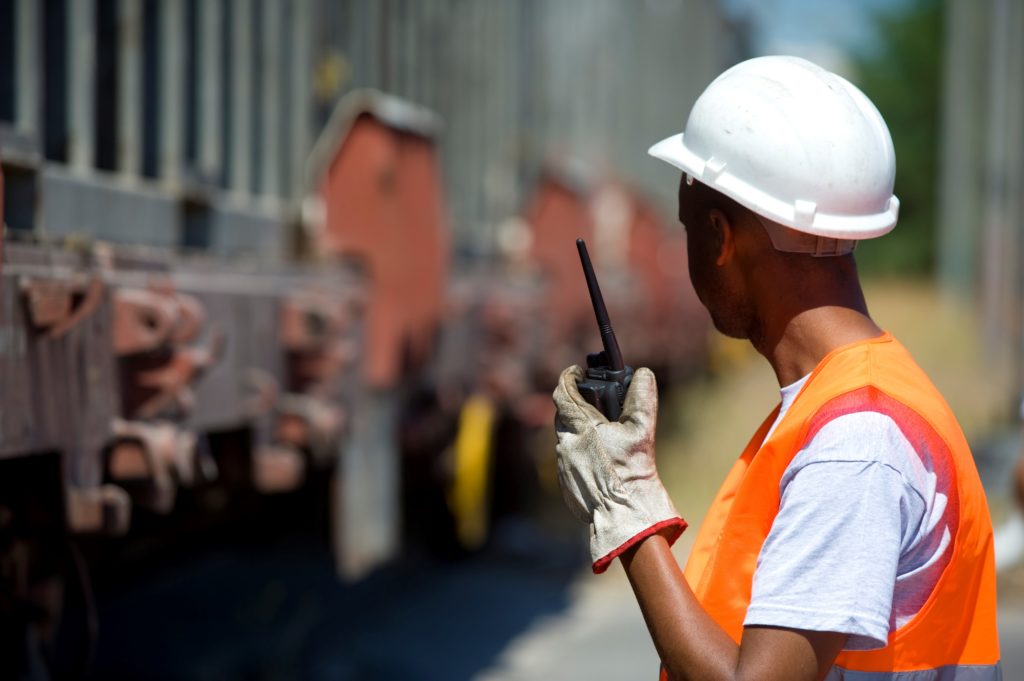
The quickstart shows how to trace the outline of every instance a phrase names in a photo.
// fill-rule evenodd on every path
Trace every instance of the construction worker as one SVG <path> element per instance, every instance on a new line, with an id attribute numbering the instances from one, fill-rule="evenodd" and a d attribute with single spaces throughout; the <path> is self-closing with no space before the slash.
<path id="1" fill-rule="evenodd" d="M 724 482 L 696 538 L 685 571 L 681 573 L 669 547 L 686 527 L 658 478 L 655 462 L 656 384 L 649 369 L 637 369 L 618 420 L 612 423 L 580 396 L 581 368 L 566 369 L 556 389 L 559 476 L 569 507 L 588 522 L 595 573 L 620 557 L 662 661 L 662 678 L 687 679 L 971 681 L 1000 680 L 991 525 L 984 494 L 965 438 L 945 401 L 905 349 L 869 317 L 851 252 L 857 240 L 881 236 L 895 227 L 899 203 L 893 194 L 894 150 L 886 124 L 873 104 L 851 83 L 807 61 L 789 57 L 765 57 L 742 62 L 713 81 L 695 103 L 683 132 L 654 145 L 649 153 L 683 170 L 678 194 L 679 218 L 686 228 L 691 282 L 719 332 L 748 340 L 770 363 L 781 387 L 781 403 L 762 424 Z"/>

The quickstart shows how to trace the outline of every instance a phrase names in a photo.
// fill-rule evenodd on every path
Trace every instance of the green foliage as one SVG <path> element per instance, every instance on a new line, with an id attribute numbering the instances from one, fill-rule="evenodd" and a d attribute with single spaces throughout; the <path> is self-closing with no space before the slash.
<path id="1" fill-rule="evenodd" d="M 875 46 L 854 56 L 855 77 L 859 86 L 877 106 L 887 122 L 893 137 L 897 160 L 895 192 L 902 202 L 898 227 L 888 236 L 858 245 L 858 263 L 862 272 L 879 275 L 924 275 L 932 272 L 936 255 L 936 197 L 939 167 L 939 145 L 943 35 L 943 4 L 941 0 L 910 0 L 894 9 L 885 10 L 874 18 L 879 42 Z"/>

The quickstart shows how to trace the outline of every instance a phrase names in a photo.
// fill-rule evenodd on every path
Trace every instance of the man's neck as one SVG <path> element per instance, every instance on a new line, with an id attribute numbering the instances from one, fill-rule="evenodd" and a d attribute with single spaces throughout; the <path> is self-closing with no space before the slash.
<path id="1" fill-rule="evenodd" d="M 883 331 L 870 318 L 863 306 L 823 305 L 801 311 L 773 324 L 765 323 L 764 337 L 753 345 L 768 360 L 774 370 L 780 386 L 785 386 L 812 372 L 821 360 L 832 351 L 847 344 L 880 336 Z"/>

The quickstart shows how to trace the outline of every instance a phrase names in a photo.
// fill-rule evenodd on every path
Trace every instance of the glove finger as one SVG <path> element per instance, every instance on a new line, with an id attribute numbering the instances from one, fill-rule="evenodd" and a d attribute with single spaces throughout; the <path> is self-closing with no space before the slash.
<path id="1" fill-rule="evenodd" d="M 634 424 L 641 432 L 653 433 L 656 426 L 658 405 L 658 394 L 656 380 L 652 371 L 644 366 L 636 370 L 628 388 L 619 422 Z"/>
<path id="2" fill-rule="evenodd" d="M 585 379 L 585 375 L 581 367 L 574 365 L 562 371 L 557 385 L 553 393 L 553 400 L 558 412 L 556 419 L 570 432 L 579 433 L 600 423 L 608 423 L 606 419 L 597 408 L 585 401 L 579 391 L 577 381 Z"/>

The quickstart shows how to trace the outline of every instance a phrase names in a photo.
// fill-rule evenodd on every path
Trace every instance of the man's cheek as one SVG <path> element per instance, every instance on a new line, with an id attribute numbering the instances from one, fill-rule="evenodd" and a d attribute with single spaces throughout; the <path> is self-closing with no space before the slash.
<path id="1" fill-rule="evenodd" d="M 688 251 L 688 273 L 691 284 L 699 300 L 704 303 L 704 293 L 706 289 L 707 279 L 707 266 L 696 249 L 692 244 Z"/>

